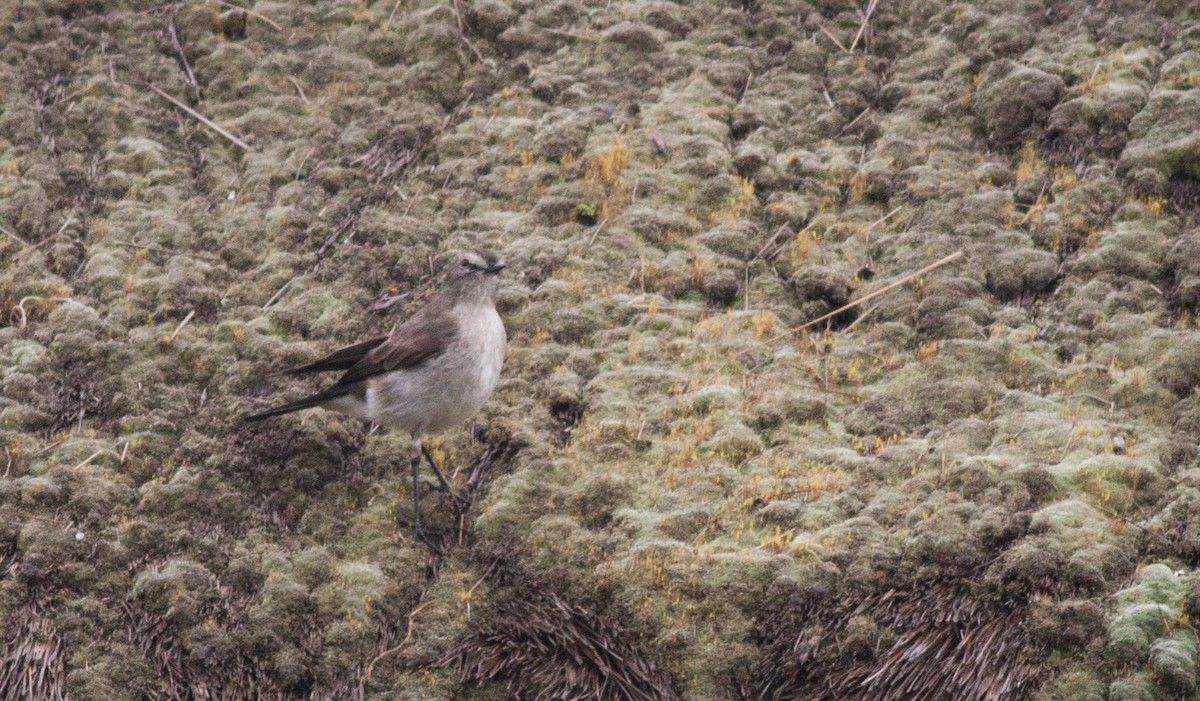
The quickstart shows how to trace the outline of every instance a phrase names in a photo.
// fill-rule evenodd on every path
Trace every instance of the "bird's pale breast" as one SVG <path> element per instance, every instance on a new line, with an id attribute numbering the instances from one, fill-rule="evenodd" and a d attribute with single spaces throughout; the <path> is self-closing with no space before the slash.
<path id="1" fill-rule="evenodd" d="M 446 430 L 466 420 L 476 413 L 491 394 L 498 382 L 506 348 L 506 333 L 499 315 L 491 305 L 461 304 L 450 312 L 458 326 L 458 333 L 445 351 L 414 369 L 394 371 L 369 379 L 363 403 L 346 412 L 385 426 L 423 433 L 435 433 Z"/>

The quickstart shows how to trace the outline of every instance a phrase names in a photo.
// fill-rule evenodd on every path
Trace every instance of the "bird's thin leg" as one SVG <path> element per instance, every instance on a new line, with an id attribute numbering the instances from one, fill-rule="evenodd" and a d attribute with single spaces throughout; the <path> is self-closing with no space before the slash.
<path id="1" fill-rule="evenodd" d="M 419 501 L 419 470 L 422 452 L 421 439 L 418 437 L 414 439 L 412 457 L 410 462 L 412 475 L 413 511 L 414 537 L 426 543 L 431 544 L 427 533 L 421 521 Z"/>
<path id="2" fill-rule="evenodd" d="M 420 450 L 435 473 L 441 484 L 442 492 L 449 495 L 453 499 L 460 505 L 465 505 L 468 501 L 453 490 L 448 481 L 440 469 L 437 463 L 428 449 L 422 445 Z"/>
<path id="3" fill-rule="evenodd" d="M 435 460 L 427 447 L 421 445 L 420 449 L 425 458 L 433 470 L 440 482 L 442 491 L 445 492 L 452 492 L 452 488 Z"/>

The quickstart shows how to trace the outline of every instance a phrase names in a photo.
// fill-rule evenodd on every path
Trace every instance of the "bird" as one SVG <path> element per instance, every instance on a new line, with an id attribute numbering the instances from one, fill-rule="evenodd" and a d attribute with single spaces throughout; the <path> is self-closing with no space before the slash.
<path id="1" fill-rule="evenodd" d="M 496 308 L 501 272 L 507 266 L 499 253 L 483 248 L 461 252 L 447 271 L 436 295 L 388 336 L 379 336 L 341 349 L 314 362 L 286 371 L 289 375 L 337 371 L 343 373 L 333 385 L 308 397 L 243 417 L 243 421 L 254 422 L 316 406 L 384 427 L 408 431 L 412 437 L 410 465 L 413 483 L 414 537 L 433 545 L 421 522 L 418 487 L 421 458 L 425 457 L 445 492 L 457 498 L 437 463 L 423 442 L 426 436 L 441 433 L 466 421 L 484 405 L 499 381 L 507 344 L 506 329 Z"/>

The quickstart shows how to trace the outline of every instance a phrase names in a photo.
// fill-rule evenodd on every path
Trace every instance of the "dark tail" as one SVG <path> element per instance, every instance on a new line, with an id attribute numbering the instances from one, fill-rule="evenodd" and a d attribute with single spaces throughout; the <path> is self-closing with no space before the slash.
<path id="1" fill-rule="evenodd" d="M 332 398 L 325 393 L 321 393 L 303 399 L 276 407 L 261 413 L 250 415 L 244 415 L 240 420 L 244 422 L 257 422 L 272 417 L 290 413 L 312 407 L 320 406 L 327 402 Z"/>

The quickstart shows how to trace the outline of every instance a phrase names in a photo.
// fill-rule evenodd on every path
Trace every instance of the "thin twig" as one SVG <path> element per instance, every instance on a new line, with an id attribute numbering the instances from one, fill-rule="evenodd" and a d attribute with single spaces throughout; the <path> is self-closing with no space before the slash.
<path id="1" fill-rule="evenodd" d="M 396 1 L 388 18 L 383 27 L 385 31 L 389 29 L 390 25 L 394 18 L 403 0 L 396 0 Z"/>
<path id="2" fill-rule="evenodd" d="M 421 195 L 425 187 L 424 181 L 421 181 L 418 186 L 416 192 L 409 198 L 409 202 L 402 214 L 401 217 L 407 217 L 413 206 L 416 204 L 417 200 Z"/>
<path id="3" fill-rule="evenodd" d="M 818 27 L 822 33 L 823 33 L 831 40 L 836 44 L 838 48 L 845 52 L 849 52 L 843 44 L 822 25 L 818 25 Z"/>
<path id="4" fill-rule="evenodd" d="M 26 247 L 31 246 L 29 242 L 22 238 L 12 231 L 4 227 L 0 226 L 0 233 L 4 233 L 22 244 Z"/>
<path id="5" fill-rule="evenodd" d="M 176 328 L 167 340 L 165 345 L 171 345 L 177 336 L 181 331 L 190 321 L 195 316 L 195 311 L 193 308 L 185 317 Z"/>
<path id="6" fill-rule="evenodd" d="M 192 116 L 196 119 L 233 143 L 247 151 L 255 151 L 255 148 L 232 134 L 189 106 L 173 97 L 155 85 L 147 83 L 148 87 Z"/>
<path id="7" fill-rule="evenodd" d="M 262 14 L 250 9 L 233 4 L 224 0 L 220 0 L 220 4 L 235 9 L 245 12 L 249 15 L 259 19 L 273 28 L 277 31 L 283 31 L 283 27 Z"/>
<path id="8" fill-rule="evenodd" d="M 895 208 L 880 218 L 871 223 L 864 229 L 863 234 L 868 233 L 874 229 L 877 226 L 885 222 L 897 213 L 904 207 L 902 205 Z"/>
<path id="9" fill-rule="evenodd" d="M 754 258 L 763 258 L 768 250 L 784 232 L 787 228 L 787 223 L 781 225 L 760 249 Z M 806 227 L 799 233 L 801 234 L 808 230 L 810 227 Z"/>
<path id="10" fill-rule="evenodd" d="M 407 630 L 404 639 L 396 646 L 382 652 L 373 659 L 368 665 L 359 684 L 361 690 L 370 679 L 375 665 L 383 658 L 397 652 L 410 642 L 413 635 L 415 623 L 415 616 L 434 601 L 430 600 L 423 603 L 414 608 L 408 615 L 407 620 Z"/>
<path id="11" fill-rule="evenodd" d="M 1086 393 L 1073 393 L 1065 398 L 1063 402 L 1067 402 L 1076 397 L 1091 399 L 1102 404 L 1107 406 L 1110 416 L 1115 409 L 1115 402 L 1107 400 L 1095 395 Z"/>
<path id="12" fill-rule="evenodd" d="M 591 247 L 594 243 L 598 235 L 603 228 L 607 224 L 608 218 L 606 218 L 597 225 L 592 234 L 588 243 L 588 247 Z"/>
<path id="13" fill-rule="evenodd" d="M 49 302 L 65 302 L 71 299 L 67 297 L 43 297 L 34 295 L 30 295 L 22 298 L 17 305 L 13 306 L 13 312 L 20 312 L 20 323 L 18 326 L 19 329 L 24 329 L 27 324 L 27 313 L 24 306 L 27 301 L 34 300 Z M 12 319 L 12 313 L 10 313 L 10 323 Z"/>
<path id="14" fill-rule="evenodd" d="M 37 250 L 54 239 L 54 235 L 49 235 L 36 243 L 28 245 L 23 249 L 16 253 L 13 258 L 15 260 L 20 258 L 29 252 Z"/>
<path id="15" fill-rule="evenodd" d="M 305 104 L 309 104 L 309 101 L 305 93 L 297 79 L 291 76 L 287 76 L 287 78 L 294 86 L 297 90 L 300 97 Z"/>
<path id="16" fill-rule="evenodd" d="M 846 333 L 850 332 L 856 326 L 879 307 L 883 302 L 877 302 L 877 303 L 868 308 L 864 311 L 847 326 L 843 331 Z"/>
<path id="17" fill-rule="evenodd" d="M 666 311 L 677 312 L 700 313 L 706 313 L 712 311 L 710 308 L 702 306 L 670 305 L 661 305 L 628 303 L 627 307 L 640 310 L 658 312 Z"/>
<path id="18" fill-rule="evenodd" d="M 853 127 L 856 123 L 870 112 L 872 108 L 868 107 L 861 112 L 850 122 L 843 127 L 837 134 L 839 137 Z"/>
<path id="19" fill-rule="evenodd" d="M 266 309 L 274 303 L 292 283 L 297 278 L 293 277 L 286 281 L 274 294 L 267 302 L 263 304 L 262 309 Z"/>
<path id="20" fill-rule="evenodd" d="M 67 438 L 63 438 L 39 449 L 32 454 L 32 456 L 37 456 L 49 451 L 66 442 Z"/>
<path id="21" fill-rule="evenodd" d="M 855 49 L 858 42 L 863 35 L 867 27 L 872 14 L 877 6 L 878 0 L 870 0 L 864 18 L 856 35 L 849 48 L 849 52 L 853 52 Z"/>
<path id="22" fill-rule="evenodd" d="M 451 6 L 455 14 L 459 32 L 459 37 L 464 44 L 472 50 L 481 65 L 486 65 L 486 60 L 479 50 L 467 37 L 464 23 L 459 5 L 459 0 L 452 0 Z"/>
<path id="23" fill-rule="evenodd" d="M 143 249 L 171 255 L 183 255 L 179 252 L 152 244 L 142 244 L 114 239 L 109 239 L 110 243 L 120 246 L 138 249 Z M 219 256 L 208 254 L 201 252 L 189 252 L 188 255 L 207 260 L 217 262 L 221 260 Z"/>
<path id="24" fill-rule="evenodd" d="M 108 451 L 103 449 L 97 451 L 83 461 L 72 468 L 73 471 L 83 467 L 90 463 L 95 458 Z"/>
<path id="25" fill-rule="evenodd" d="M 308 159 L 312 156 L 315 151 L 315 148 L 310 148 L 309 150 L 302 160 L 297 169 L 293 179 L 294 181 L 298 180 Z"/>
<path id="26" fill-rule="evenodd" d="M 962 256 L 964 252 L 960 250 L 937 261 L 886 286 L 820 317 L 784 332 L 769 340 L 770 343 L 794 334 L 835 316 L 843 312 L 861 305 L 891 290 L 901 286 L 914 279 L 948 263 Z"/>
<path id="27" fill-rule="evenodd" d="M 187 75 L 190 83 L 196 88 L 198 95 L 200 92 L 200 87 L 196 79 L 177 34 L 173 15 L 168 22 L 168 33 L 174 47 L 180 58 Z"/>

